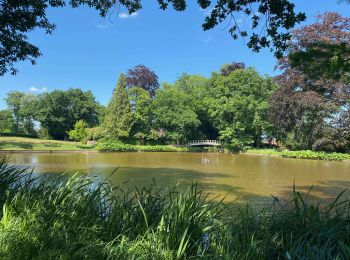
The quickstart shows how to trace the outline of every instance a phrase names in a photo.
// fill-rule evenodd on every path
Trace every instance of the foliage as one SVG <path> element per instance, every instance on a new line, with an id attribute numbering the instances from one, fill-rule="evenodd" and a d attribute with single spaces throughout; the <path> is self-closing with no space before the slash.
<path id="1" fill-rule="evenodd" d="M 106 130 L 102 127 L 97 126 L 99 127 L 87 128 L 86 127 L 87 139 L 87 140 L 91 140 L 96 141 L 104 138 L 106 134 L 105 131 Z"/>
<path id="2" fill-rule="evenodd" d="M 44 30 L 46 34 L 50 34 L 55 30 L 55 25 L 48 20 L 46 13 L 49 8 L 63 7 L 68 4 L 74 8 L 85 5 L 95 9 L 104 17 L 120 6 L 124 6 L 130 14 L 142 8 L 141 0 L 115 0 L 111 1 L 99 0 L 72 0 L 68 1 L 62 0 L 48 1 L 50 0 L 28 1 L 23 1 L 2 0 L 0 4 L 0 76 L 9 71 L 14 75 L 18 71 L 15 67 L 16 62 L 27 60 L 34 64 L 36 59 L 41 55 L 39 48 L 28 41 L 28 34 L 32 31 L 38 28 Z M 234 23 L 230 27 L 229 32 L 235 40 L 238 36 L 247 37 L 248 33 L 240 28 L 236 20 L 238 15 L 247 15 L 251 22 L 252 33 L 248 42 L 247 46 L 255 51 L 259 51 L 263 47 L 272 47 L 276 49 L 276 55 L 279 56 L 286 47 L 286 43 L 290 38 L 288 30 L 292 28 L 297 24 L 305 20 L 305 15 L 302 13 L 295 13 L 294 8 L 294 4 L 287 0 L 283 0 L 267 1 L 263 0 L 241 1 L 230 2 L 222 0 L 211 1 L 209 0 L 201 0 L 197 2 L 201 8 L 205 9 L 213 7 L 202 26 L 205 31 L 213 28 L 227 19 L 233 19 Z M 186 9 L 186 0 L 158 0 L 161 9 L 166 9 L 170 3 L 176 11 L 182 11 Z"/>
<path id="3" fill-rule="evenodd" d="M 47 129 L 49 136 L 55 139 L 63 139 L 67 138 L 67 132 L 73 128 L 75 123 L 80 120 L 84 120 L 88 127 L 92 127 L 98 125 L 98 109 L 99 105 L 90 91 L 83 92 L 81 89 L 68 89 L 67 91 L 57 90 L 39 95 L 36 104 L 36 110 L 35 119 L 38 120 L 43 128 Z"/>
<path id="4" fill-rule="evenodd" d="M 129 99 L 132 107 L 133 121 L 130 136 L 134 137 L 134 138 L 138 139 L 141 144 L 144 144 L 145 140 L 151 129 L 151 102 L 152 102 L 150 94 L 144 89 L 140 87 L 132 87 L 128 89 Z"/>
<path id="5" fill-rule="evenodd" d="M 7 259 L 79 259 L 87 257 L 97 259 L 185 259 L 197 258 L 218 259 L 348 259 L 350 254 L 349 239 L 350 202 L 343 192 L 331 204 L 324 206 L 309 204 L 306 197 L 295 191 L 293 200 L 284 205 L 276 198 L 277 205 L 262 211 L 254 210 L 249 206 L 232 206 L 210 200 L 195 184 L 186 189 L 170 188 L 153 185 L 147 188 L 128 190 L 96 182 L 86 176 L 64 176 L 48 179 L 44 177 L 35 178 L 22 172 L 8 164 L 2 159 L 0 163 L 0 205 L 1 211 L 0 238 L 0 257 Z"/>
<path id="6" fill-rule="evenodd" d="M 163 88 L 157 92 L 156 97 L 153 101 L 152 106 L 153 122 L 155 129 L 162 129 L 166 132 L 169 139 L 178 143 L 187 139 L 188 138 L 188 134 L 191 130 L 193 131 L 199 126 L 200 122 L 197 115 L 192 106 L 189 102 L 189 97 L 184 90 L 179 88 L 175 85 L 164 84 Z"/>
<path id="7" fill-rule="evenodd" d="M 98 151 L 103 152 L 133 152 L 137 151 L 150 152 L 180 152 L 187 151 L 187 148 L 182 148 L 173 146 L 165 145 L 137 145 L 125 144 L 120 142 L 112 141 L 106 141 L 102 142 L 99 142 L 95 147 Z"/>
<path id="8" fill-rule="evenodd" d="M 317 152 L 309 150 L 304 150 L 306 151 L 283 151 L 281 154 L 282 157 L 287 158 L 309 159 L 322 160 L 339 161 L 346 160 L 350 160 L 350 154 L 336 153 Z"/>
<path id="9" fill-rule="evenodd" d="M 86 141 L 87 137 L 86 124 L 84 121 L 85 120 L 80 120 L 76 122 L 74 126 L 74 129 L 69 131 L 68 133 L 69 137 L 70 140 L 79 141 L 80 143 L 84 143 Z"/>
<path id="10" fill-rule="evenodd" d="M 10 132 L 13 130 L 15 123 L 14 119 L 13 118 L 12 114 L 10 110 L 0 110 L 0 133 L 5 132 Z"/>
<path id="11" fill-rule="evenodd" d="M 225 64 L 221 66 L 220 70 L 220 74 L 223 76 L 228 76 L 234 71 L 238 69 L 245 69 L 245 64 L 241 62 L 233 62 L 229 64 Z"/>
<path id="12" fill-rule="evenodd" d="M 341 80 L 349 82 L 350 64 L 349 60 L 350 56 L 350 18 L 346 18 L 335 12 L 329 12 L 316 17 L 317 21 L 316 23 L 303 27 L 293 32 L 293 40 L 289 57 L 291 66 L 301 71 L 305 74 L 312 78 L 317 78 L 321 77 L 336 80 Z"/>
<path id="13" fill-rule="evenodd" d="M 17 133 L 23 132 L 27 134 L 35 134 L 33 119 L 33 115 L 35 110 L 33 104 L 37 98 L 31 94 L 25 94 L 24 92 L 16 91 L 10 91 L 5 99 L 6 105 L 7 103 L 8 108 L 12 113 L 15 123 L 13 126 L 13 131 Z"/>
<path id="14" fill-rule="evenodd" d="M 219 138 L 229 144 L 235 151 L 253 143 L 257 146 L 260 144 L 261 137 L 263 133 L 269 133 L 271 126 L 267 118 L 267 112 L 269 108 L 268 100 L 273 91 L 278 87 L 273 83 L 271 79 L 262 77 L 252 68 L 244 70 L 236 70 L 227 76 L 222 76 L 218 74 L 214 74 L 210 82 L 210 91 L 206 100 L 206 105 L 208 108 L 210 119 L 219 132 Z"/>
<path id="15" fill-rule="evenodd" d="M 349 103 L 350 97 L 349 85 L 340 78 L 326 76 L 322 67 L 324 62 L 330 64 L 331 60 L 316 59 L 320 62 L 318 65 L 306 62 L 297 66 L 295 64 L 295 54 L 315 45 L 336 44 L 347 42 L 350 38 L 350 34 L 347 28 L 348 20 L 335 13 L 327 13 L 318 17 L 318 21 L 314 24 L 303 27 L 293 32 L 294 38 L 292 45 L 289 51 L 289 56 L 280 60 L 279 65 L 284 72 L 274 80 L 282 87 L 274 93 L 270 101 L 270 121 L 275 127 L 275 134 L 281 140 L 285 141 L 289 148 L 296 149 L 311 149 L 329 151 L 335 150 L 340 151 L 346 151 L 350 141 L 346 141 L 349 128 L 347 121 L 350 105 Z M 341 143 L 335 138 L 332 145 L 332 137 L 342 137 Z M 315 66 L 320 66 L 320 72 Z M 313 74 L 308 71 L 314 70 Z M 339 71 L 343 76 L 345 73 Z"/>
<path id="16" fill-rule="evenodd" d="M 139 87 L 147 91 L 151 97 L 154 97 L 156 91 L 159 87 L 158 77 L 155 73 L 155 72 L 143 65 L 138 65 L 133 68 L 128 70 L 127 74 L 126 75 L 127 88 L 135 87 Z"/>
<path id="17" fill-rule="evenodd" d="M 106 114 L 104 122 L 104 126 L 106 130 L 107 134 L 110 138 L 121 139 L 129 137 L 129 134 L 131 130 L 132 124 L 132 113 L 131 106 L 128 94 L 126 90 L 126 79 L 124 74 L 121 74 L 118 80 L 117 85 L 113 93 L 113 95 L 108 105 Z"/>

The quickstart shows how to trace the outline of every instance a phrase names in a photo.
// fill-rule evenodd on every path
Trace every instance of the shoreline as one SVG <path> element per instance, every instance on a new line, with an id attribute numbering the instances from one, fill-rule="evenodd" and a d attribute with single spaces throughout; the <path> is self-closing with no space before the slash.
<path id="1" fill-rule="evenodd" d="M 96 150 L 0 150 L 0 153 L 100 153 Z"/>

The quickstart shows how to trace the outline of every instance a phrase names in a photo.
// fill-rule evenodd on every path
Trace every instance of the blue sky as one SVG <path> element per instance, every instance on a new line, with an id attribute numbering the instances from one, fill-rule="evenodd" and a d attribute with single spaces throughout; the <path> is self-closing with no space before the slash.
<path id="1" fill-rule="evenodd" d="M 79 88 L 92 91 L 100 103 L 107 104 L 119 74 L 138 64 L 143 64 L 151 68 L 158 74 L 160 82 L 172 82 L 182 73 L 199 74 L 205 76 L 209 76 L 211 72 L 218 70 L 221 65 L 233 61 L 243 61 L 246 65 L 254 67 L 262 74 L 274 75 L 275 58 L 267 49 L 257 54 L 248 49 L 242 40 L 234 41 L 229 35 L 225 23 L 210 31 L 202 31 L 201 25 L 204 20 L 206 11 L 201 10 L 193 0 L 185 12 L 175 12 L 170 9 L 165 11 L 159 10 L 156 0 L 144 1 L 144 8 L 132 16 L 127 15 L 123 9 L 111 14 L 106 18 L 100 18 L 97 12 L 88 8 L 73 9 L 69 8 L 50 9 L 47 17 L 58 26 L 52 35 L 45 35 L 43 31 L 38 30 L 30 33 L 30 40 L 39 46 L 43 54 L 37 61 L 37 65 L 33 66 L 28 63 L 18 64 L 19 73 L 15 76 L 7 75 L 0 77 L 0 110 L 6 107 L 3 99 L 8 91 L 15 90 L 36 93 L 58 89 Z M 350 5 L 343 4 L 338 5 L 336 0 L 296 0 L 296 8 L 306 12 L 308 19 L 304 24 L 312 23 L 315 15 L 327 11 L 337 11 L 344 15 L 349 15 Z M 243 27 L 246 23 L 244 17 L 237 17 Z"/>

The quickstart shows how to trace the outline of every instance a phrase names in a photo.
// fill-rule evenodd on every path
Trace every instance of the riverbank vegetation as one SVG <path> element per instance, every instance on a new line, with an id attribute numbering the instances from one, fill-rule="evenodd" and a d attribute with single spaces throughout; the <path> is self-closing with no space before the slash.
<path id="1" fill-rule="evenodd" d="M 335 46 L 348 44 L 350 20 L 343 17 L 336 13 L 326 13 L 317 17 L 316 22 L 293 31 L 293 39 L 283 58 L 277 62 L 282 74 L 273 78 L 266 75 L 261 75 L 255 70 L 240 63 L 225 64 L 208 78 L 197 75 L 181 74 L 175 82 L 159 84 L 156 73 L 143 65 L 139 65 L 120 75 L 108 105 L 103 106 L 97 102 L 91 92 L 78 89 L 56 90 L 35 96 L 16 91 L 8 93 L 6 100 L 9 109 L 0 111 L 0 131 L 29 134 L 37 134 L 40 138 L 55 139 L 69 139 L 84 143 L 88 140 L 121 142 L 126 144 L 141 145 L 180 145 L 192 140 L 208 139 L 221 140 L 226 144 L 226 149 L 235 152 L 244 151 L 250 148 L 278 146 L 282 149 L 346 153 L 350 153 L 350 95 L 347 72 L 336 60 L 344 62 L 343 58 L 334 51 L 334 60 L 331 56 L 323 57 L 320 53 L 333 51 L 330 45 Z M 322 56 L 321 60 L 307 60 L 309 51 Z M 325 72 L 315 75 L 308 66 L 315 67 Z M 334 71 L 327 67 L 332 62 Z"/>
<path id="2" fill-rule="evenodd" d="M 332 153 L 318 152 L 307 150 L 303 151 L 284 151 L 280 153 L 280 156 L 284 158 L 291 158 L 304 159 L 323 160 L 337 161 L 350 160 L 350 154 L 338 153 Z"/>
<path id="3" fill-rule="evenodd" d="M 177 147 L 169 145 L 138 145 L 126 144 L 119 142 L 113 141 L 109 141 L 107 142 L 102 142 L 97 144 L 95 148 L 97 150 L 101 152 L 136 152 L 134 151 L 143 152 L 182 152 L 189 151 L 189 149 L 184 147 Z"/>
<path id="4" fill-rule="evenodd" d="M 51 258 L 146 259 L 170 259 L 197 258 L 201 257 L 213 259 L 237 258 L 241 259 L 274 258 L 347 259 L 350 255 L 350 242 L 348 234 L 350 227 L 350 201 L 343 192 L 333 203 L 326 206 L 308 204 L 308 200 L 296 191 L 294 197 L 290 203 L 284 204 L 276 199 L 276 203 L 262 210 L 254 209 L 249 206 L 225 204 L 217 200 L 209 200 L 204 192 L 196 184 L 187 188 L 154 186 L 136 190 L 127 190 L 94 181 L 86 176 L 34 177 L 26 171 L 7 164 L 6 158 L 0 157 L 0 257 L 6 259 Z"/>

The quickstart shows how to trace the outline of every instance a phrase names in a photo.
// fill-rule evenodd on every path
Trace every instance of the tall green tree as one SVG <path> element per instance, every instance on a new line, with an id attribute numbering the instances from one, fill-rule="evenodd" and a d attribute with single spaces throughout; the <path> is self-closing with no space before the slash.
<path id="1" fill-rule="evenodd" d="M 128 94 L 126 88 L 126 78 L 124 74 L 121 74 L 118 80 L 116 88 L 115 88 L 111 99 L 108 105 L 104 123 L 107 133 L 110 138 L 121 139 L 128 138 L 131 130 L 132 126 L 133 119 L 131 106 Z"/>
<path id="2" fill-rule="evenodd" d="M 15 124 L 13 130 L 15 133 L 23 132 L 27 134 L 34 134 L 35 132 L 33 119 L 35 115 L 35 109 L 34 105 L 36 98 L 36 96 L 32 94 L 27 94 L 23 92 L 17 91 L 10 91 L 4 101 L 7 103 L 8 108 L 12 113 L 15 120 Z"/>
<path id="3" fill-rule="evenodd" d="M 37 96 L 32 94 L 26 94 L 22 99 L 22 106 L 20 112 L 23 122 L 22 124 L 24 133 L 29 134 L 36 134 L 34 120 L 36 112 L 36 108 L 35 106 L 37 98 Z"/>
<path id="4" fill-rule="evenodd" d="M 225 76 L 218 74 L 213 74 L 210 84 L 210 93 L 206 101 L 210 117 L 214 125 L 219 132 L 220 138 L 232 146 L 232 149 L 241 149 L 246 145 L 254 144 L 255 146 L 259 145 L 263 134 L 268 134 L 272 126 L 268 120 L 267 114 L 269 106 L 269 98 L 276 89 L 277 85 L 273 83 L 271 78 L 261 76 L 252 68 L 246 69 L 238 69 Z"/>
<path id="5" fill-rule="evenodd" d="M 23 98 L 25 95 L 25 93 L 24 92 L 16 91 L 10 91 L 5 99 L 6 105 L 7 103 L 8 108 L 12 113 L 15 121 L 14 130 L 14 132 L 18 133 L 20 131 L 21 123 L 22 119 L 21 110 L 23 106 Z"/>
<path id="6" fill-rule="evenodd" d="M 153 119 L 152 120 L 154 129 L 161 129 L 165 131 L 169 139 L 177 143 L 182 142 L 186 140 L 190 137 L 189 134 L 192 130 L 196 129 L 200 124 L 198 117 L 192 106 L 188 101 L 188 96 L 184 90 L 172 85 L 164 84 L 162 89 L 158 90 L 152 104 Z"/>
<path id="7" fill-rule="evenodd" d="M 14 119 L 10 110 L 0 110 L 0 133 L 3 132 L 12 132 L 14 127 L 15 123 Z"/>
<path id="8" fill-rule="evenodd" d="M 133 121 L 131 131 L 131 136 L 139 140 L 139 142 L 143 144 L 145 140 L 151 129 L 151 106 L 152 100 L 151 96 L 148 91 L 140 87 L 133 87 L 128 90 L 129 100 L 130 100 L 133 117 Z"/>
<path id="9" fill-rule="evenodd" d="M 189 139 L 216 139 L 218 134 L 211 121 L 209 117 L 208 110 L 206 105 L 204 101 L 209 94 L 209 81 L 208 79 L 198 75 L 193 75 L 183 74 L 174 82 L 173 87 L 179 91 L 184 93 L 184 98 L 183 102 L 193 110 L 196 114 L 200 122 L 198 126 L 187 130 L 188 132 L 187 134 Z"/>
<path id="10" fill-rule="evenodd" d="M 38 99 L 36 102 L 36 112 L 35 119 L 40 122 L 41 126 L 46 129 L 50 137 L 57 139 L 64 139 L 68 137 L 67 132 L 72 129 L 75 123 L 80 120 L 84 120 L 89 128 L 98 125 L 98 111 L 99 105 L 90 91 L 85 92 L 80 89 L 70 89 L 66 91 L 57 90 L 39 95 Z"/>

